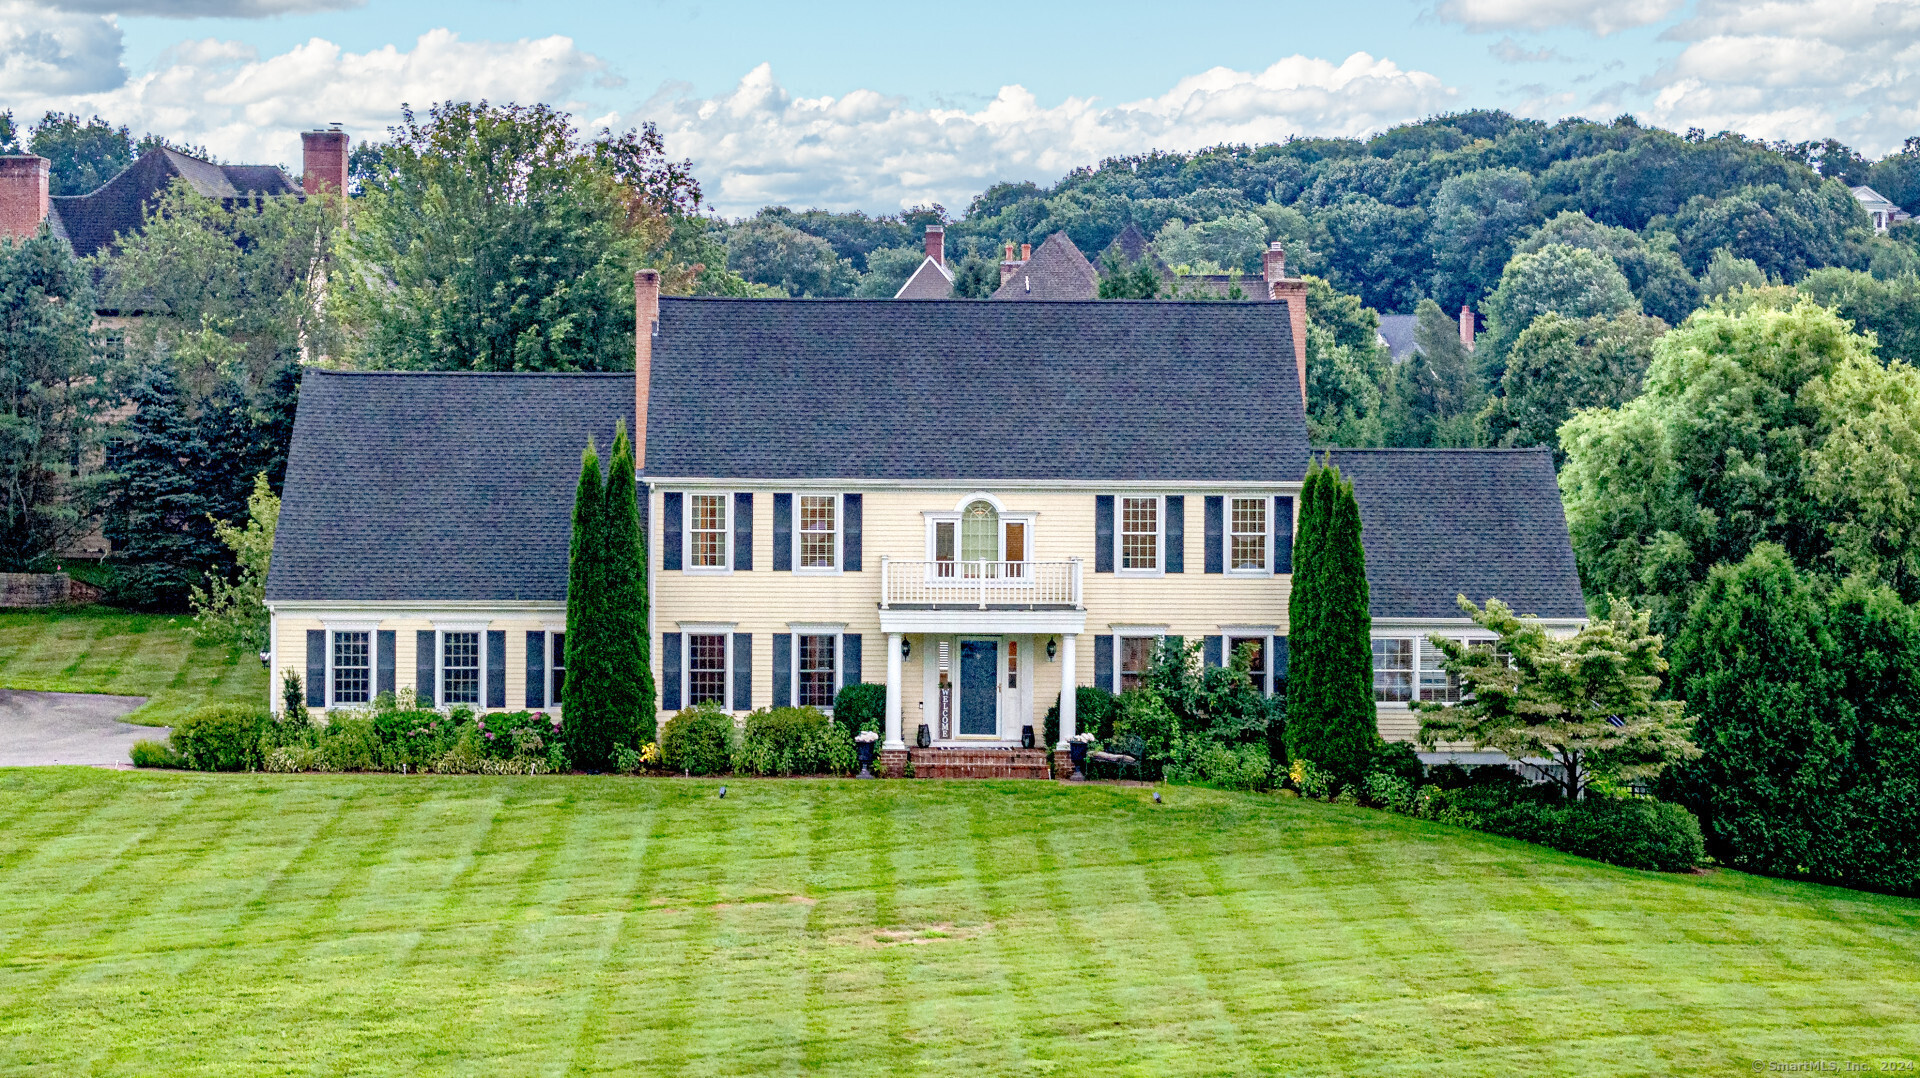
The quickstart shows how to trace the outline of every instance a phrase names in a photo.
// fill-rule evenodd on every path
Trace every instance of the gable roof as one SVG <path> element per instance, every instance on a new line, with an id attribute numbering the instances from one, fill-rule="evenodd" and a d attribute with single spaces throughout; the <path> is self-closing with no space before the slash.
<path id="1" fill-rule="evenodd" d="M 1378 337 L 1387 347 L 1395 364 L 1403 362 L 1417 350 L 1416 335 L 1417 317 L 1413 315 L 1390 315 L 1384 314 L 1379 316 Z"/>
<path id="2" fill-rule="evenodd" d="M 598 374 L 343 372 L 308 367 L 303 376 L 266 593 L 267 600 L 565 601 L 572 504 L 584 446 L 590 435 L 600 447 L 604 464 L 616 422 L 634 415 L 634 376 L 630 373 Z"/>
<path id="3" fill-rule="evenodd" d="M 1103 259 L 1107 254 L 1113 254 L 1124 264 L 1131 265 L 1151 255 L 1148 239 L 1140 229 L 1130 221 L 1102 252 Z M 1155 263 L 1159 262 L 1156 256 Z"/>
<path id="4" fill-rule="evenodd" d="M 1049 236 L 989 298 L 996 300 L 1092 300 L 1097 294 L 1099 275 L 1063 230 Z"/>
<path id="5" fill-rule="evenodd" d="M 50 224 L 67 239 L 77 255 L 87 257 L 113 244 L 116 234 L 129 233 L 142 226 L 148 206 L 157 200 L 176 178 L 185 180 L 196 193 L 228 203 L 251 196 L 301 195 L 301 189 L 279 166 L 219 165 L 166 148 L 150 150 L 95 191 L 80 196 L 57 196 L 50 199 Z"/>
<path id="6" fill-rule="evenodd" d="M 921 264 L 895 294 L 894 299 L 946 299 L 952 296 L 952 274 L 944 265 L 927 256 Z"/>
<path id="7" fill-rule="evenodd" d="M 1882 205 L 1890 207 L 1894 205 L 1891 201 L 1866 184 L 1850 188 L 1851 193 L 1856 199 L 1864 204 L 1875 205 Z"/>
<path id="8" fill-rule="evenodd" d="M 1455 596 L 1463 594 L 1478 605 L 1495 596 L 1519 613 L 1549 618 L 1585 618 L 1586 612 L 1550 451 L 1544 447 L 1513 450 L 1333 449 L 1329 456 L 1352 485 L 1361 512 L 1371 611 L 1373 617 L 1460 618 Z"/>
<path id="9" fill-rule="evenodd" d="M 1285 305 L 1106 301 L 1000 304 L 970 301 L 663 299 L 650 364 L 647 472 L 658 476 L 713 477 L 1014 480 L 1298 479 L 1305 468 L 1306 432 Z"/>

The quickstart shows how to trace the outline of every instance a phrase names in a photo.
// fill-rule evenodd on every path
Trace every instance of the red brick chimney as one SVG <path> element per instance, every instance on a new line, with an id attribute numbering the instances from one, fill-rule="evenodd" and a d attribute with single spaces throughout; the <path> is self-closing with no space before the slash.
<path id="1" fill-rule="evenodd" d="M 50 213 L 50 160 L 32 155 L 0 156 L 0 237 L 12 237 L 23 240 L 35 234 Z"/>
<path id="2" fill-rule="evenodd" d="M 1286 257 L 1283 245 L 1275 240 L 1263 254 L 1263 267 L 1265 280 L 1269 286 L 1269 291 L 1271 296 L 1271 287 L 1274 282 L 1285 279 L 1285 265 Z"/>
<path id="3" fill-rule="evenodd" d="M 305 131 L 301 133 L 303 153 L 303 189 L 308 196 L 315 196 L 326 190 L 343 193 L 347 190 L 349 151 L 349 136 L 343 131 L 336 128 Z"/>
<path id="4" fill-rule="evenodd" d="M 1285 277 L 1285 253 L 1281 243 L 1274 242 L 1263 255 L 1263 267 L 1270 300 L 1287 303 L 1296 371 L 1303 407 L 1307 407 L 1307 331 L 1306 284 L 1303 279 Z"/>
<path id="5" fill-rule="evenodd" d="M 1459 314 L 1459 333 L 1462 346 L 1470 352 L 1474 350 L 1476 330 L 1475 318 L 1469 307 L 1463 304 Z"/>
<path id="6" fill-rule="evenodd" d="M 1011 242 L 1005 242 L 1003 259 L 1000 265 L 1000 282 L 1003 286 L 1018 270 L 1021 262 L 1015 258 L 1015 245 Z"/>
<path id="7" fill-rule="evenodd" d="M 924 240 L 926 257 L 931 259 L 938 265 L 944 265 L 944 227 L 940 225 L 929 225 L 926 230 Z"/>
<path id="8" fill-rule="evenodd" d="M 1031 253 L 1032 249 L 1031 244 L 1023 243 L 1020 248 L 1020 261 L 1024 263 L 1031 259 Z"/>
<path id="9" fill-rule="evenodd" d="M 650 392 L 651 352 L 659 316 L 660 274 L 656 269 L 643 269 L 635 272 L 636 332 L 636 420 L 634 427 L 634 444 L 636 467 L 644 473 L 646 457 L 648 407 Z"/>

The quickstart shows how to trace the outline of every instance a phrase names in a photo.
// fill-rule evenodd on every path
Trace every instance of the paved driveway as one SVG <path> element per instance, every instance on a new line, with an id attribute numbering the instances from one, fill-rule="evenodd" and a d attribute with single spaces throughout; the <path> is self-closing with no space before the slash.
<path id="1" fill-rule="evenodd" d="M 131 767 L 128 753 L 135 739 L 165 740 L 169 729 L 129 724 L 118 719 L 146 702 L 144 697 L 27 691 L 0 689 L 0 767 L 62 764 Z"/>

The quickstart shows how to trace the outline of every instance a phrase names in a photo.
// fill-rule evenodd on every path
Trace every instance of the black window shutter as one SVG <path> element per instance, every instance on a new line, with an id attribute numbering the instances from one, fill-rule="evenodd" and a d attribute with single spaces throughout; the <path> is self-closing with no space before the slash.
<path id="1" fill-rule="evenodd" d="M 1224 515 L 1224 500 L 1222 496 L 1206 496 L 1204 500 L 1205 558 L 1204 572 L 1208 574 L 1219 574 L 1224 572 L 1224 550 L 1225 538 Z"/>
<path id="2" fill-rule="evenodd" d="M 733 568 L 737 571 L 751 571 L 753 567 L 753 493 L 736 493 L 734 499 L 733 544 Z"/>
<path id="3" fill-rule="evenodd" d="M 325 630 L 307 630 L 307 671 L 306 702 L 308 707 L 324 707 L 326 703 L 326 658 L 327 634 Z"/>
<path id="4" fill-rule="evenodd" d="M 772 635 L 773 649 L 772 692 L 772 707 L 786 707 L 791 705 L 791 658 L 792 636 L 787 633 L 777 633 Z"/>
<path id="5" fill-rule="evenodd" d="M 843 495 L 842 541 L 843 545 L 843 571 L 852 572 L 862 571 L 862 535 L 863 495 L 859 493 L 848 493 Z"/>
<path id="6" fill-rule="evenodd" d="M 377 649 L 377 671 L 376 692 L 390 694 L 396 692 L 396 632 L 392 630 L 379 630 L 376 635 Z"/>
<path id="7" fill-rule="evenodd" d="M 681 710 L 681 633 L 662 633 L 661 661 L 662 665 L 661 689 L 662 693 L 662 709 L 669 711 Z"/>
<path id="8" fill-rule="evenodd" d="M 1208 667 L 1221 667 L 1226 664 L 1223 660 L 1224 648 L 1224 637 L 1220 635 L 1206 635 L 1203 641 L 1203 664 Z"/>
<path id="9" fill-rule="evenodd" d="M 668 492 L 663 495 L 663 531 L 662 544 L 663 570 L 677 571 L 682 569 L 682 531 L 684 519 L 683 496 L 682 492 Z"/>
<path id="10" fill-rule="evenodd" d="M 862 684 L 862 635 L 848 633 L 842 635 L 842 653 L 843 667 L 841 681 L 842 686 Z"/>
<path id="11" fill-rule="evenodd" d="M 1274 517 L 1275 543 L 1274 572 L 1278 575 L 1292 574 L 1293 526 L 1293 498 L 1289 496 L 1276 496 Z"/>
<path id="12" fill-rule="evenodd" d="M 1115 550 L 1114 529 L 1114 495 L 1095 495 L 1095 573 L 1109 573 L 1114 571 Z"/>
<path id="13" fill-rule="evenodd" d="M 1275 683 L 1276 689 L 1282 688 L 1288 673 L 1288 636 L 1275 636 L 1273 640 L 1273 658 L 1272 671 Z"/>
<path id="14" fill-rule="evenodd" d="M 526 679 L 525 706 L 530 709 L 546 708 L 546 648 L 547 634 L 543 631 L 528 631 L 526 635 L 525 649 L 526 659 Z"/>
<path id="15" fill-rule="evenodd" d="M 436 631 L 428 629 L 416 631 L 416 702 L 418 706 L 428 708 L 434 707 L 436 703 Z"/>
<path id="16" fill-rule="evenodd" d="M 1170 495 L 1165 497 L 1165 557 L 1167 573 L 1184 573 L 1184 496 Z"/>
<path id="17" fill-rule="evenodd" d="M 733 709 L 738 710 L 752 710 L 752 633 L 735 633 L 733 637 Z"/>
<path id="18" fill-rule="evenodd" d="M 774 493 L 773 498 L 773 533 L 772 540 L 773 560 L 772 571 L 792 571 L 792 493 Z"/>
<path id="19" fill-rule="evenodd" d="M 506 708 L 506 634 L 504 630 L 488 630 L 486 634 L 487 666 L 486 706 L 490 708 Z"/>
<path id="20" fill-rule="evenodd" d="M 1114 637 L 1110 635 L 1094 635 L 1094 647 L 1095 685 L 1110 692 L 1115 690 L 1114 677 Z"/>

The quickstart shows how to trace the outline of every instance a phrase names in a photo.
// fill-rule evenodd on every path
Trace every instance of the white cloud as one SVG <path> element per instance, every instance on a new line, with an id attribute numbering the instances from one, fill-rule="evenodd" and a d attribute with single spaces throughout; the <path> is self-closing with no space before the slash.
<path id="1" fill-rule="evenodd" d="M 768 64 L 757 66 L 729 93 L 702 100 L 683 86 L 667 86 L 621 122 L 658 121 L 672 155 L 691 157 L 710 201 L 723 213 L 742 214 L 769 203 L 884 211 L 936 200 L 956 211 L 990 183 L 1011 179 L 1048 180 L 1104 157 L 1153 149 L 1186 150 L 1227 142 L 1277 141 L 1292 135 L 1360 135 L 1453 106 L 1456 92 L 1429 73 L 1402 70 L 1390 61 L 1357 52 L 1340 63 L 1295 55 L 1257 73 L 1217 68 L 1181 80 L 1158 97 L 1108 107 L 1082 97 L 1045 107 L 1023 86 L 1007 85 L 981 109 L 914 109 L 903 100 L 863 89 L 836 97 L 796 98 L 778 84 Z"/>
<path id="2" fill-rule="evenodd" d="M 55 11 L 21 0 L 0 0 L 0 93 L 15 95 L 26 93 L 85 93 L 114 88 L 125 78 L 120 65 L 122 42 L 121 30 L 112 18 Z"/>
<path id="3" fill-rule="evenodd" d="M 188 41 L 168 51 L 149 71 L 126 78 L 123 84 L 106 92 L 75 95 L 50 94 L 11 101 L 17 115 L 35 115 L 44 107 L 99 114 L 119 124 L 206 146 L 225 160 L 248 163 L 286 163 L 298 169 L 300 130 L 339 121 L 357 140 L 382 137 L 405 101 L 422 109 L 434 101 L 487 98 L 495 101 L 548 102 L 579 111 L 583 106 L 572 98 L 576 89 L 604 72 L 604 63 L 562 36 L 511 42 L 466 42 L 447 29 L 424 33 L 408 51 L 389 46 L 359 54 L 318 38 L 264 60 L 249 45 L 213 39 Z"/>
<path id="4" fill-rule="evenodd" d="M 1757 137 L 1796 140 L 1835 136 L 1874 156 L 1889 151 L 1920 130 L 1920 7 L 1907 0 L 1764 0 L 1760 4 L 1721 0 L 1702 0 L 1694 15 L 1665 33 L 1666 38 L 1687 43 L 1682 52 L 1642 84 L 1655 98 L 1649 117 L 1666 125 L 1738 130 Z"/>
<path id="5" fill-rule="evenodd" d="M 1603 36 L 1618 31 L 1659 22 L 1677 11 L 1685 0 L 1442 0 L 1433 11 L 1442 20 L 1459 23 L 1474 31 L 1513 30 L 1541 30 L 1563 26 L 1579 27 Z"/>
<path id="6" fill-rule="evenodd" d="M 1497 59 L 1507 63 L 1534 63 L 1560 59 L 1556 50 L 1546 47 L 1533 50 L 1527 50 L 1511 36 L 1505 36 L 1489 47 L 1489 53 Z"/>
<path id="7" fill-rule="evenodd" d="M 66 11 L 84 13 L 134 15 L 185 19 L 204 17 L 233 18 L 262 18 L 280 15 L 353 8 L 365 5 L 365 0 L 52 0 L 50 6 Z"/>

